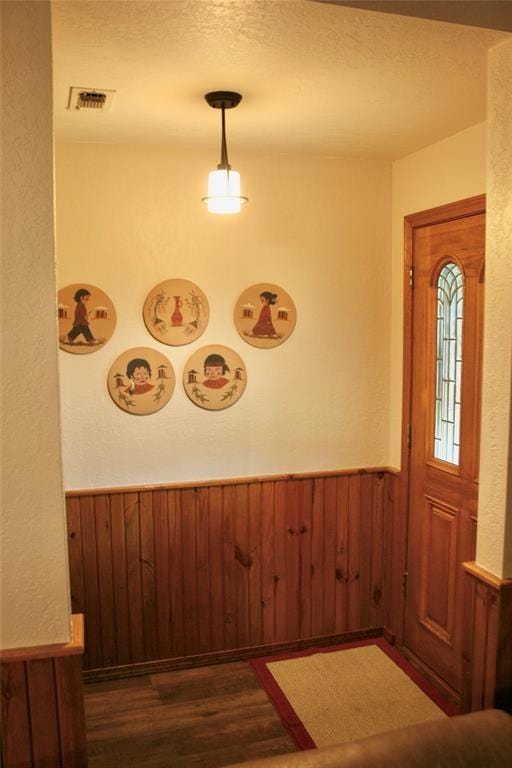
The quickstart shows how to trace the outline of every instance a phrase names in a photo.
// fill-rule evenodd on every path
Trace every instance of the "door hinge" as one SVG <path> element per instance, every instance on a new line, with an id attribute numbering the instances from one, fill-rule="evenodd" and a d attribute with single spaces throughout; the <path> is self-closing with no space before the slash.
<path id="1" fill-rule="evenodd" d="M 403 595 L 406 596 L 407 594 L 408 576 L 408 572 L 404 572 L 403 574 L 402 581 L 402 587 Z"/>
<path id="2" fill-rule="evenodd" d="M 411 449 L 412 445 L 412 428 L 410 422 L 407 426 L 407 443 L 408 449 Z"/>
<path id="3" fill-rule="evenodd" d="M 409 269 L 409 284 L 412 289 L 414 286 L 414 268 L 411 266 Z"/>

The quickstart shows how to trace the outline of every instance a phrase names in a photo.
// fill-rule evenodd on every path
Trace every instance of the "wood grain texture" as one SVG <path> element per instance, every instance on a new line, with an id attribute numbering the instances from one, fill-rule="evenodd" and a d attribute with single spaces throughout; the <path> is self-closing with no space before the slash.
<path id="1" fill-rule="evenodd" d="M 79 645 L 83 651 L 83 622 L 75 621 L 72 643 L 74 647 L 72 653 L 61 650 L 67 646 L 53 646 L 56 656 L 43 656 L 52 646 L 26 649 L 26 658 L 22 658 L 18 649 L 16 656 L 5 654 L 2 659 L 2 765 L 6 768 L 44 768 L 54 766 L 61 768 L 83 768 L 87 765 L 82 677 L 82 655 L 77 650 Z"/>
<path id="2" fill-rule="evenodd" d="M 264 646 L 381 627 L 388 615 L 393 578 L 390 572 L 393 522 L 387 471 L 370 470 L 262 479 L 204 485 L 153 489 L 68 496 L 71 589 L 77 603 L 85 606 L 88 647 L 84 666 L 90 670 Z"/>
<path id="3" fill-rule="evenodd" d="M 413 374 L 413 292 L 410 271 L 413 266 L 414 234 L 424 227 L 486 213 L 486 195 L 477 196 L 423 211 L 404 217 L 403 328 L 402 438 L 401 443 L 401 471 L 398 476 L 398 482 L 392 482 L 390 490 L 394 497 L 395 542 L 393 548 L 391 600 L 389 604 L 389 611 L 384 623 L 401 647 L 404 641 L 404 624 L 405 598 L 400 584 L 403 574 L 407 569 L 407 531 L 409 511 L 410 455 L 409 429 L 411 426 L 411 417 Z M 471 417 L 475 425 L 480 424 L 480 395 L 474 398 Z M 481 328 L 474 330 L 478 335 L 476 346 L 478 353 L 476 363 L 480 371 L 482 349 Z M 480 275 L 478 294 L 478 313 L 481 313 L 483 298 L 483 271 Z M 477 445 L 473 454 L 473 466 L 478 466 Z M 480 388 L 480 372 L 475 387 Z M 390 469 L 389 478 L 395 473 Z M 477 431 L 476 444 L 479 436 Z"/>
<path id="4" fill-rule="evenodd" d="M 7 664 L 3 663 L 1 667 L 2 713 L 2 754 L 6 767 L 13 766 L 17 763 L 23 766 L 32 766 L 32 760 L 31 737 L 29 707 L 25 664 L 21 662 Z"/>
<path id="5" fill-rule="evenodd" d="M 408 320 L 404 335 L 409 340 L 404 355 L 408 390 L 404 390 L 404 401 L 409 407 L 404 413 L 403 460 L 403 504 L 408 500 L 407 558 L 408 581 L 403 644 L 458 693 L 462 690 L 461 665 L 464 592 L 461 563 L 474 557 L 472 536 L 477 510 L 478 486 L 478 423 L 480 404 L 479 392 L 481 352 L 480 346 L 483 323 L 482 282 L 485 248 L 484 198 L 479 197 L 406 217 L 406 263 L 413 266 L 413 291 L 409 288 L 405 291 L 406 313 Z M 448 263 L 456 263 L 463 277 L 463 331 L 458 347 L 464 373 L 458 383 L 458 400 L 461 404 L 458 440 L 460 447 L 456 462 L 436 457 L 434 433 L 438 393 L 439 275 Z"/>
<path id="6" fill-rule="evenodd" d="M 55 693 L 53 659 L 41 659 L 33 661 L 26 662 L 28 701 L 31 725 L 31 743 L 35 766 L 49 764 L 60 752 L 56 697 Z"/>
<path id="7" fill-rule="evenodd" d="M 54 666 L 55 686 L 61 754 L 62 768 L 76 768 L 87 765 L 86 756 L 85 725 L 84 718 L 84 700 L 82 674 L 82 659 L 77 660 L 69 657 L 61 657 L 53 660 Z"/>
<path id="8" fill-rule="evenodd" d="M 500 708 L 512 713 L 512 579 L 500 579 L 472 562 L 463 563 L 465 575 L 464 638 L 462 658 L 462 711 L 467 712 L 492 707 Z"/>
<path id="9" fill-rule="evenodd" d="M 248 664 L 243 662 L 226 664 L 92 683 L 85 685 L 89 756 L 89 768 L 217 768 L 244 760 L 250 760 L 295 751 L 296 747 Z"/>

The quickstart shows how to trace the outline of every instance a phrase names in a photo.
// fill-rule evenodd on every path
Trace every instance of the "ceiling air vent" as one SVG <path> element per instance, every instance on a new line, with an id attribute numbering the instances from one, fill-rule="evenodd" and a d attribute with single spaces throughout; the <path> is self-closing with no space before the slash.
<path id="1" fill-rule="evenodd" d="M 70 90 L 68 109 L 106 111 L 110 109 L 115 91 L 113 90 L 98 89 L 71 87 Z"/>

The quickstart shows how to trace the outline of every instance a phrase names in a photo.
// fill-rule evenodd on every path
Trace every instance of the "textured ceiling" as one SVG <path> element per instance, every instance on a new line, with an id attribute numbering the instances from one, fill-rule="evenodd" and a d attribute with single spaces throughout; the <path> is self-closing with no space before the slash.
<path id="1" fill-rule="evenodd" d="M 485 119 L 486 50 L 507 37 L 507 33 L 298 0 L 171 0 L 167 2 L 63 0 L 53 3 L 55 132 L 58 141 L 137 142 L 210 147 L 218 142 L 219 115 L 202 100 L 207 90 L 238 90 L 245 96 L 240 106 L 227 116 L 228 147 L 248 147 L 267 151 L 314 152 L 330 155 L 365 155 L 386 158 L 397 158 Z M 111 112 L 67 110 L 70 86 L 117 90 Z"/>
<path id="2" fill-rule="evenodd" d="M 363 9 L 418 17 L 501 30 L 512 31 L 512 0 L 348 0 L 314 0 L 318 2 L 325 2 L 337 5 L 343 5 Z"/>

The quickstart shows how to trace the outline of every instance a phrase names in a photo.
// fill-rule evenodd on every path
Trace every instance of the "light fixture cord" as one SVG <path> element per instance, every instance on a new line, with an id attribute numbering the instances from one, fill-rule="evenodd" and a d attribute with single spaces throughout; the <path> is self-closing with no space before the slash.
<path id="1" fill-rule="evenodd" d="M 230 170 L 228 159 L 227 147 L 225 131 L 225 108 L 222 104 L 222 131 L 221 154 L 221 161 L 218 167 L 221 169 Z"/>

